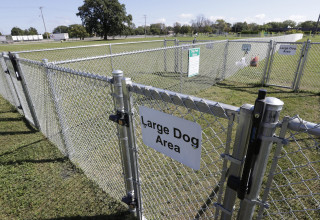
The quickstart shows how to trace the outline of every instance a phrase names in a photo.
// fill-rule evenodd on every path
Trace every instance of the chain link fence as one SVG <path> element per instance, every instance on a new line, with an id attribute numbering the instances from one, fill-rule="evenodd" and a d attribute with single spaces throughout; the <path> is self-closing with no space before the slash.
<path id="1" fill-rule="evenodd" d="M 304 55 L 305 59 L 305 63 L 304 67 L 301 72 L 301 80 L 299 85 L 298 86 L 299 89 L 304 90 L 318 92 L 320 91 L 320 61 L 319 56 L 320 58 L 320 43 L 308 43 L 310 44 L 306 45 L 307 51 L 308 49 L 307 54 Z"/>
<path id="2" fill-rule="evenodd" d="M 319 158 L 320 152 L 320 124 L 316 124 L 305 121 L 297 116 L 293 117 L 285 117 L 282 122 L 281 129 L 278 136 L 284 141 L 278 143 L 273 156 L 272 161 L 270 161 L 270 171 L 262 198 L 264 202 L 269 202 L 269 208 L 265 210 L 263 206 L 259 211 L 259 218 L 270 219 L 318 219 L 320 216 L 320 162 Z"/>
<path id="3" fill-rule="evenodd" d="M 137 143 L 137 154 L 139 166 L 139 170 L 142 206 L 141 211 L 144 217 L 148 219 L 192 219 L 203 218 L 207 219 L 214 218 L 216 210 L 214 204 L 218 199 L 219 186 L 224 184 L 220 180 L 221 174 L 226 172 L 226 165 L 220 155 L 223 154 L 229 154 L 230 147 L 233 143 L 232 136 L 233 131 L 236 126 L 235 117 L 238 108 L 189 96 L 181 95 L 136 84 L 129 85 L 129 89 L 133 103 L 134 120 L 135 130 L 135 136 Z M 139 117 L 139 108 L 143 106 L 184 119 L 195 122 L 201 125 L 202 133 L 202 142 L 201 165 L 200 170 L 195 170 L 184 165 L 168 157 L 145 145 L 142 140 L 141 127 L 141 123 Z"/>
<path id="4" fill-rule="evenodd" d="M 250 174 L 251 178 L 243 200 L 236 199 L 241 190 L 237 189 L 238 181 L 232 182 L 236 178 L 241 177 L 249 153 L 248 142 L 252 137 L 251 130 L 254 109 L 252 105 L 246 105 L 239 107 L 228 105 L 187 95 L 208 87 L 221 79 L 240 80 L 241 76 L 240 72 L 247 68 L 252 68 L 252 83 L 260 82 L 267 67 L 267 58 L 273 47 L 275 52 L 278 45 L 271 42 L 250 42 L 251 46 L 250 51 L 242 49 L 245 42 L 217 41 L 175 46 L 116 54 L 72 59 L 51 63 L 38 57 L 35 61 L 24 58 L 22 54 L 11 56 L 5 54 L 2 58 L 2 71 L 0 75 L 1 95 L 12 102 L 17 108 L 21 105 L 20 111 L 66 156 L 92 180 L 112 196 L 127 203 L 131 210 L 136 210 L 139 218 L 154 219 L 201 219 L 235 218 L 244 219 L 254 218 L 317 219 L 320 211 L 319 176 L 320 165 L 319 156 L 320 129 L 319 124 L 304 121 L 298 117 L 278 119 L 283 103 L 271 98 L 266 100 L 265 116 L 262 121 L 261 148 Z M 199 124 L 202 131 L 202 145 L 200 169 L 195 170 L 145 145 L 142 136 L 142 127 L 139 110 L 141 106 Z M 188 77 L 188 48 L 200 48 L 200 71 L 197 77 Z M 260 59 L 259 66 L 252 67 L 230 66 L 243 56 L 252 57 L 259 54 Z M 113 69 L 122 69 L 131 80 L 111 75 Z M 275 136 L 275 128 L 280 126 L 279 137 Z M 306 62 L 305 69 L 310 69 L 310 64 Z M 118 124 L 109 120 L 110 115 Z M 263 175 L 267 169 L 268 175 Z M 277 144 L 274 149 L 272 143 Z"/>

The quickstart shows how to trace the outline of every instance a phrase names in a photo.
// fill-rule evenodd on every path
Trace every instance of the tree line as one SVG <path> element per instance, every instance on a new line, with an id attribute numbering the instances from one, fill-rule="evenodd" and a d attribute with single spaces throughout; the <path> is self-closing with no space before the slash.
<path id="1" fill-rule="evenodd" d="M 215 22 L 202 15 L 197 16 L 196 19 L 190 21 L 191 25 L 176 22 L 171 26 L 167 26 L 162 23 L 157 23 L 146 26 L 140 26 L 136 27 L 132 20 L 132 15 L 126 13 L 126 9 L 124 4 L 120 4 L 118 0 L 84 0 L 83 5 L 78 8 L 79 13 L 75 14 L 80 17 L 82 21 L 82 24 L 75 24 L 67 26 L 61 25 L 53 29 L 52 33 L 68 33 L 70 38 L 78 38 L 83 39 L 89 36 L 99 36 L 105 39 L 109 36 L 122 35 L 166 35 L 170 33 L 179 34 L 192 34 L 196 33 L 217 34 L 232 32 L 235 33 L 244 33 L 253 34 L 262 31 L 276 31 L 299 32 L 309 30 L 314 30 L 318 23 L 314 21 L 306 21 L 298 23 L 292 20 L 286 20 L 282 22 L 271 22 L 261 25 L 256 23 L 238 22 L 231 24 L 222 19 L 217 19 Z M 29 29 L 23 30 L 15 26 L 11 31 L 11 35 L 35 35 L 39 33 L 35 28 L 31 27 Z M 46 38 L 46 32 L 43 37 Z"/>

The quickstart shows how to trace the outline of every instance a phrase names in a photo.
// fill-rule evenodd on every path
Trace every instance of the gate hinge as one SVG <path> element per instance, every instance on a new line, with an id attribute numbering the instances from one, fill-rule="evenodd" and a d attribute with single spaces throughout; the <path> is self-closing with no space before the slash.
<path id="1" fill-rule="evenodd" d="M 131 193 L 128 193 L 127 196 L 122 197 L 122 200 L 121 201 L 128 205 L 130 210 L 133 211 L 138 207 L 137 199 L 135 197 L 134 199 Z"/>
<path id="2" fill-rule="evenodd" d="M 288 144 L 288 140 L 284 138 L 280 138 L 280 137 L 273 135 L 275 136 L 270 137 L 264 136 L 259 137 L 262 138 L 260 139 L 266 141 L 270 141 L 280 144 L 286 145 Z"/>
<path id="3" fill-rule="evenodd" d="M 269 203 L 265 202 L 262 202 L 262 201 L 258 199 L 254 200 L 250 200 L 246 198 L 244 198 L 244 200 L 250 203 L 252 203 L 256 205 L 262 206 L 267 209 L 269 209 L 270 206 Z"/>
<path id="4" fill-rule="evenodd" d="M 218 209 L 219 209 L 226 214 L 230 216 L 232 216 L 233 209 L 232 211 L 230 211 L 223 207 L 224 206 L 218 203 L 214 203 L 214 206 Z"/>
<path id="5" fill-rule="evenodd" d="M 129 126 L 129 115 L 126 113 L 119 111 L 118 110 L 116 115 L 111 115 L 109 116 L 109 120 L 110 120 L 117 123 L 118 124 L 122 126 L 130 127 Z"/>

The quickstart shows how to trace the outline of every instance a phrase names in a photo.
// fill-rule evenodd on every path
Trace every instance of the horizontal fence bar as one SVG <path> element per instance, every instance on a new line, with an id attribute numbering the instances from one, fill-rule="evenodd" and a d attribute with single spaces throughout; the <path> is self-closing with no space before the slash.
<path id="1" fill-rule="evenodd" d="M 87 57 L 69 60 L 60 61 L 56 62 L 52 62 L 52 64 L 58 65 L 60 64 L 73 63 L 77 62 L 93 60 L 98 59 L 103 59 L 113 57 L 123 56 L 127 55 L 138 54 L 142 53 L 160 51 L 165 50 L 178 48 L 182 48 L 186 46 L 187 45 L 181 45 L 177 46 L 164 47 L 149 49 L 145 50 L 133 51 L 120 53 L 114 54 L 100 55 L 102 56 Z M 207 42 L 205 43 L 201 43 L 193 44 L 193 46 L 201 45 L 205 45 L 209 43 Z M 225 42 L 227 41 L 215 41 L 211 43 L 218 43 Z"/>
<path id="2" fill-rule="evenodd" d="M 146 86 L 141 84 L 133 83 L 128 85 L 127 86 L 129 91 L 134 93 L 141 94 L 150 98 L 167 102 L 172 103 L 176 105 L 183 106 L 200 112 L 207 113 L 213 115 L 217 117 L 229 119 L 229 115 L 233 115 L 237 116 L 241 108 L 225 104 L 204 99 L 198 98 L 196 97 L 161 89 L 150 86 Z"/>
<path id="3" fill-rule="evenodd" d="M 313 123 L 311 122 L 305 121 L 299 118 L 295 118 L 295 119 L 289 121 L 288 128 L 291 130 L 299 132 L 302 131 L 307 131 L 307 133 L 318 136 L 320 136 L 320 123 L 318 124 Z"/>
<path id="4" fill-rule="evenodd" d="M 72 49 L 83 48 L 96 47 L 107 46 L 112 45 L 110 46 L 117 45 L 135 44 L 144 43 L 162 42 L 165 40 L 156 40 L 152 41 L 146 41 L 128 42 L 118 43 L 100 44 L 91 45 L 77 46 L 72 47 L 54 48 L 45 49 L 33 50 L 23 51 L 11 52 L 15 54 L 25 53 L 40 52 L 47 51 L 64 50 Z"/>
<path id="5" fill-rule="evenodd" d="M 134 51 L 126 52 L 115 54 L 111 54 L 98 56 L 81 58 L 69 60 L 54 62 L 51 63 L 56 65 L 61 64 L 71 63 L 76 62 L 87 61 L 91 60 L 108 58 L 120 56 L 121 56 L 144 53 L 149 52 L 161 51 L 170 49 L 181 48 L 185 47 L 187 45 L 181 45 L 177 46 L 174 46 L 157 48 L 142 50 L 138 51 Z M 191 44 L 194 46 L 200 45 L 204 45 L 208 44 L 208 42 L 204 42 L 206 43 L 201 43 Z M 209 43 L 219 43 L 225 42 L 227 41 L 213 41 Z"/>

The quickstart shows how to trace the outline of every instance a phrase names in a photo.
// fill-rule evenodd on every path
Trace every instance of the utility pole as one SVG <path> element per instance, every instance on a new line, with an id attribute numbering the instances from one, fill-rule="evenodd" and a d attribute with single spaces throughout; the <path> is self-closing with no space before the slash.
<path id="1" fill-rule="evenodd" d="M 316 26 L 315 32 L 314 32 L 313 36 L 314 38 L 317 33 L 318 28 L 320 20 L 320 13 L 318 19 Z"/>
<path id="2" fill-rule="evenodd" d="M 42 11 L 42 7 L 43 9 L 42 5 L 41 7 L 38 8 L 40 9 L 43 22 L 45 30 L 47 37 L 47 39 L 49 39 L 48 32 L 47 32 L 45 23 L 44 18 Z"/>
<path id="3" fill-rule="evenodd" d="M 146 37 L 146 15 L 144 15 L 145 21 L 145 39 Z"/>

